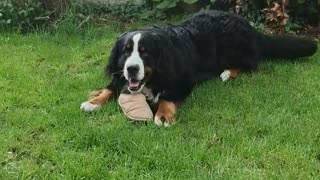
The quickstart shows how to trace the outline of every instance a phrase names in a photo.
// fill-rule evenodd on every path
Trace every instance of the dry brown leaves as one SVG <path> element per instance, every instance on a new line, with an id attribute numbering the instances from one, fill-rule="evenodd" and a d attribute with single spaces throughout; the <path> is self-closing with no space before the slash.
<path id="1" fill-rule="evenodd" d="M 268 28 L 267 32 L 272 34 L 276 31 L 280 31 L 281 33 L 285 32 L 285 27 L 287 24 L 289 19 L 289 15 L 286 12 L 286 7 L 288 4 L 288 0 L 274 1 L 268 0 L 267 2 L 269 7 L 264 9 L 263 8 L 267 22 L 269 28 Z"/>

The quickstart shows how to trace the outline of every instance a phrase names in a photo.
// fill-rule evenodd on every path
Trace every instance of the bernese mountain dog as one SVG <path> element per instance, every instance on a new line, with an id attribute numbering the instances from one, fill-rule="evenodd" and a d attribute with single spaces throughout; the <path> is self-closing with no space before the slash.
<path id="1" fill-rule="evenodd" d="M 245 72 L 255 71 L 261 59 L 272 58 L 291 59 L 313 55 L 317 50 L 317 43 L 309 39 L 287 35 L 275 35 L 271 36 L 262 34 L 256 30 L 243 18 L 237 15 L 221 11 L 203 10 L 194 15 L 190 18 L 178 25 L 155 26 L 125 33 L 118 38 L 112 50 L 106 69 L 106 74 L 112 77 L 110 84 L 105 88 L 94 94 L 94 97 L 81 104 L 81 109 L 85 111 L 90 112 L 98 109 L 110 99 L 118 96 L 124 86 L 132 93 L 139 93 L 143 87 L 147 87 L 152 91 L 154 104 L 157 104 L 157 107 L 154 120 L 155 124 L 168 126 L 174 123 L 175 114 L 179 105 L 190 93 L 195 85 L 209 79 L 220 76 L 222 81 L 226 81 L 231 78 L 235 78 L 240 71 Z"/>

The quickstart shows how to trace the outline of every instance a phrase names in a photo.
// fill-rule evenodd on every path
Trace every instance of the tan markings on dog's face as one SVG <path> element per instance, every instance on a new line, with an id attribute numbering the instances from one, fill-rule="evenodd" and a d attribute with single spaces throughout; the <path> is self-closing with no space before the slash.
<path id="1" fill-rule="evenodd" d="M 152 68 L 148 66 L 146 66 L 144 70 L 145 72 L 145 80 L 146 82 L 151 79 L 152 73 Z"/>

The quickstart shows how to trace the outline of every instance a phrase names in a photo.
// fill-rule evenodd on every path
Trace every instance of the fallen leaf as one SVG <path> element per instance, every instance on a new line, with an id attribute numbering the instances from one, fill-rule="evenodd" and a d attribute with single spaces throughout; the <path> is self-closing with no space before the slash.
<path id="1" fill-rule="evenodd" d="M 279 4 L 275 2 L 274 5 L 274 7 L 270 9 L 273 11 L 277 11 L 280 7 L 280 5 Z"/>

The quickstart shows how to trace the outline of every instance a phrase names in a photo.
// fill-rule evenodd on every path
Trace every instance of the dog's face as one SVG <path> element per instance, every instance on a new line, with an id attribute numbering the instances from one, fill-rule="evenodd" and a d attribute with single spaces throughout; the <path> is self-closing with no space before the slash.
<path id="1" fill-rule="evenodd" d="M 111 74 L 122 72 L 128 84 L 128 90 L 131 92 L 140 92 L 147 82 L 151 78 L 153 70 L 159 58 L 159 53 L 156 46 L 156 39 L 155 35 L 149 32 L 137 32 L 133 32 L 127 33 L 118 39 L 115 46 L 112 51 L 110 58 L 108 67 Z"/>

